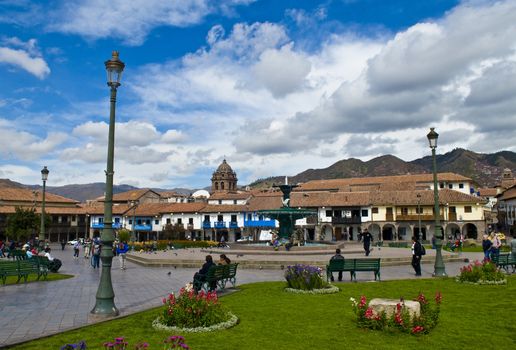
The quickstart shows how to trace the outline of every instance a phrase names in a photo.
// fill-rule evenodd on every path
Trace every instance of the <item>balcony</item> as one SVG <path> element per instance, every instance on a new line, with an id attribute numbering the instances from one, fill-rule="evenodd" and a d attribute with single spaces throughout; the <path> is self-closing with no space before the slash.
<path id="1" fill-rule="evenodd" d="M 229 222 L 229 228 L 234 229 L 238 228 L 238 222 L 234 221 L 230 221 L 232 222 Z"/>
<path id="2" fill-rule="evenodd" d="M 186 229 L 189 230 L 193 230 L 194 229 L 194 225 L 192 224 L 187 224 Z"/>
<path id="3" fill-rule="evenodd" d="M 360 216 L 354 216 L 354 217 L 347 218 L 349 217 L 332 217 L 331 220 L 332 224 L 359 224 L 361 223 L 361 219 Z"/>
<path id="4" fill-rule="evenodd" d="M 422 221 L 433 221 L 434 219 L 434 215 L 416 215 L 418 214 L 409 215 L 397 214 L 396 217 L 397 221 L 418 221 L 420 217 L 421 222 Z M 440 214 L 440 220 L 444 222 L 444 217 Z"/>
<path id="5" fill-rule="evenodd" d="M 203 229 L 210 229 L 211 227 L 211 222 L 209 221 L 203 221 L 203 224 L 202 225 Z"/>
<path id="6" fill-rule="evenodd" d="M 276 223 L 275 220 L 248 220 L 244 222 L 244 227 L 257 227 L 272 228 L 276 227 Z"/>
<path id="7" fill-rule="evenodd" d="M 152 225 L 140 224 L 141 225 L 136 224 L 135 226 L 134 224 L 134 230 L 137 231 L 152 231 Z"/>
<path id="8" fill-rule="evenodd" d="M 93 222 L 91 225 L 91 228 L 96 229 L 102 229 L 104 228 L 104 224 L 102 221 L 101 223 L 97 222 Z M 112 228 L 116 229 L 120 229 L 122 226 L 120 222 L 115 222 L 117 223 L 112 223 Z"/>
<path id="9" fill-rule="evenodd" d="M 226 222 L 222 221 L 218 221 L 214 222 L 214 228 L 217 229 L 222 229 L 226 228 Z"/>

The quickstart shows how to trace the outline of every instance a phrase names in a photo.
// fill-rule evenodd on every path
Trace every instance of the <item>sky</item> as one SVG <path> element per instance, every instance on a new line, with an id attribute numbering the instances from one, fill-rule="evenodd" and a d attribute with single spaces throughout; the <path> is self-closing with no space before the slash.
<path id="1" fill-rule="evenodd" d="M 484 153 L 516 149 L 516 1 L 448 0 L 419 1 L 409 0 L 169 0 L 54 0 L 50 1 L 0 0 L 0 177 L 27 184 L 41 184 L 40 170 L 46 165 L 50 171 L 47 186 L 105 182 L 109 112 L 109 94 L 104 63 L 116 49 L 126 65 L 117 94 L 115 144 L 115 184 L 168 189 L 179 187 L 200 188 L 210 185 L 211 174 L 225 158 L 237 174 L 240 186 L 268 176 L 291 176 L 310 168 L 323 168 L 351 156 L 365 161 L 388 153 L 407 161 L 430 155 L 426 134 L 432 126 L 439 134 L 438 155 L 460 147 Z"/>

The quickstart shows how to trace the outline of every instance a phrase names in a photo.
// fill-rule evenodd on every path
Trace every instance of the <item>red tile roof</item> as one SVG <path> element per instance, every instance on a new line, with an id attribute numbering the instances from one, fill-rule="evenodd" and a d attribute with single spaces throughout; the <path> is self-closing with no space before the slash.
<path id="1" fill-rule="evenodd" d="M 32 203 L 36 200 L 36 203 L 41 203 L 42 199 L 42 191 L 35 191 L 27 189 L 13 188 L 0 188 L 0 200 L 5 201 L 25 202 Z M 45 192 L 45 201 L 47 205 L 52 205 L 52 203 L 67 204 L 74 204 L 79 203 L 78 201 L 50 193 L 47 189 Z"/>

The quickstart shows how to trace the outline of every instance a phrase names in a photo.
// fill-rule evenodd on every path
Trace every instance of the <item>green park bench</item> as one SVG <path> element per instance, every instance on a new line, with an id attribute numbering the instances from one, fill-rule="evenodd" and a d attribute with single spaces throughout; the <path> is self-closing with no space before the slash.
<path id="1" fill-rule="evenodd" d="M 375 259 L 358 259 L 330 260 L 329 264 L 326 267 L 327 276 L 327 280 L 329 281 L 333 272 L 340 272 L 338 271 L 348 272 L 349 270 L 351 279 L 356 281 L 356 272 L 361 271 L 369 271 L 374 272 L 375 280 L 380 280 L 380 258 Z"/>
<path id="2" fill-rule="evenodd" d="M 34 263 L 28 260 L 18 260 L 14 261 L 8 261 L 0 263 L 0 277 L 4 286 L 6 283 L 7 277 L 12 276 L 16 276 L 18 284 L 23 277 L 25 283 L 27 279 L 30 274 L 35 274 L 38 276 L 38 280 L 41 276 L 38 267 L 35 266 Z"/>
<path id="3" fill-rule="evenodd" d="M 512 272 L 515 272 L 516 268 L 516 256 L 512 254 L 500 254 L 497 256 L 493 256 L 493 263 L 495 263 L 497 267 L 503 268 L 507 273 L 510 265 L 511 268 L 512 266 Z"/>
<path id="4" fill-rule="evenodd" d="M 234 264 L 222 265 L 216 265 L 211 267 L 208 271 L 203 280 L 194 280 L 194 285 L 197 290 L 204 289 L 202 290 L 208 291 L 213 289 L 213 286 L 217 287 L 222 290 L 226 288 L 225 287 L 227 282 L 231 282 L 234 288 L 236 284 L 236 275 L 238 263 L 232 263 Z"/>
<path id="5" fill-rule="evenodd" d="M 38 280 L 42 277 L 46 280 L 50 269 L 50 265 L 51 263 L 46 256 L 34 256 L 28 260 L 37 268 L 38 272 Z"/>

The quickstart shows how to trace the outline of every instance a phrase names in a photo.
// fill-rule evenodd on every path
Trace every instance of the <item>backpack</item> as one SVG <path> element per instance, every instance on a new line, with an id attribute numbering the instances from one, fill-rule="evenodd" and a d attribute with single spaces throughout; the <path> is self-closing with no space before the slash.
<path id="1" fill-rule="evenodd" d="M 420 247 L 421 245 L 421 256 L 426 255 L 426 250 L 424 246 L 424 245 L 421 244 Z"/>

